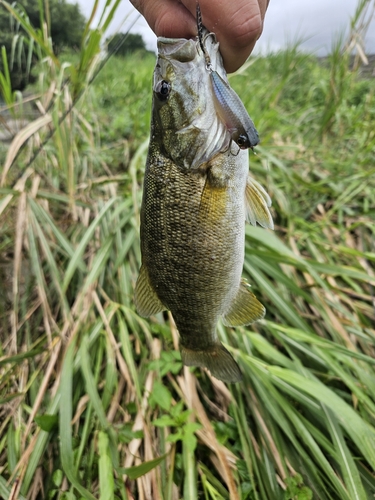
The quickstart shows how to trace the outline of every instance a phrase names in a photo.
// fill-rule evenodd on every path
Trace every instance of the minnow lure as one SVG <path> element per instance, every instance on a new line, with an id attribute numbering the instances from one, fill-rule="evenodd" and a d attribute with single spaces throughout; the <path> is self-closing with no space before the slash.
<path id="1" fill-rule="evenodd" d="M 209 55 L 204 45 L 206 37 L 211 35 L 215 36 L 213 32 L 203 37 L 203 26 L 201 12 L 199 3 L 197 3 L 196 13 L 199 44 L 206 60 L 206 67 L 209 72 L 216 103 L 215 109 L 231 135 L 231 139 L 242 149 L 252 148 L 259 143 L 259 136 L 254 124 L 240 98 L 224 79 L 213 69 Z"/>

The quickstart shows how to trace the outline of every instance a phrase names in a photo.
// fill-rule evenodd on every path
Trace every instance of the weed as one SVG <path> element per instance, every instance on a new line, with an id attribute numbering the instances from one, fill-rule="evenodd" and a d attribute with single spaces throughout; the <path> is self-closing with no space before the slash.
<path id="1" fill-rule="evenodd" d="M 139 217 L 142 182 L 150 123 L 152 55 L 110 60 L 90 87 L 88 83 L 100 64 L 101 35 L 116 12 L 118 1 L 108 3 L 97 30 L 87 25 L 80 55 L 56 57 L 42 31 L 33 30 L 13 6 L 7 6 L 34 41 L 40 58 L 33 102 L 40 115 L 17 134 L 8 148 L 0 150 L 3 162 L 0 197 L 0 494 L 4 498 L 92 498 L 217 499 L 368 499 L 375 494 L 375 441 L 374 218 L 375 82 L 360 82 L 341 57 L 342 44 L 323 67 L 314 57 L 300 54 L 296 49 L 254 60 L 230 80 L 257 124 L 262 141 L 251 161 L 251 170 L 272 196 L 275 232 L 247 226 L 244 273 L 267 310 L 267 317 L 251 329 L 219 327 L 220 336 L 241 366 L 244 382 L 229 388 L 202 370 L 183 368 L 177 351 L 178 335 L 171 316 L 160 314 L 148 321 L 134 313 L 133 291 L 140 264 Z M 57 132 L 40 148 L 52 128 Z M 34 153 L 40 149 L 40 154 L 30 163 Z"/>

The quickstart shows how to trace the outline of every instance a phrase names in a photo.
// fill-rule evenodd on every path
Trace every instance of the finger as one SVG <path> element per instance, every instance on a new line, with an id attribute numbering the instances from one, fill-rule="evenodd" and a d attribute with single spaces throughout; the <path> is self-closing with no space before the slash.
<path id="1" fill-rule="evenodd" d="M 252 51 L 263 29 L 263 21 L 269 0 L 236 0 L 236 2 L 225 2 L 221 0 L 200 0 L 201 11 L 204 25 L 211 31 L 215 33 L 220 44 L 220 51 L 223 57 L 225 69 L 229 72 L 236 71 L 246 60 Z M 174 38 L 192 38 L 197 35 L 196 20 L 196 0 L 131 0 L 134 6 L 143 14 L 151 28 L 157 35 Z"/>
<path id="2" fill-rule="evenodd" d="M 130 0 L 136 9 L 140 11 L 145 18 L 150 27 L 156 35 L 171 38 L 192 38 L 196 36 L 197 32 L 195 16 L 195 10 L 191 13 L 184 5 L 177 0 L 155 0 L 151 1 L 143 0 Z"/>
<path id="3" fill-rule="evenodd" d="M 268 7 L 269 3 L 270 0 L 258 0 L 261 16 L 264 22 L 264 20 L 266 11 Z"/>
<path id="4" fill-rule="evenodd" d="M 200 0 L 200 7 L 202 15 L 203 24 L 211 31 L 215 33 L 220 44 L 220 51 L 223 57 L 225 67 L 228 72 L 236 71 L 246 60 L 252 51 L 258 38 L 261 34 L 263 27 L 263 21 L 266 10 L 268 4 L 268 0 L 238 0 L 231 2 L 225 2 L 221 0 Z M 192 16 L 195 16 L 196 0 L 181 0 Z"/>

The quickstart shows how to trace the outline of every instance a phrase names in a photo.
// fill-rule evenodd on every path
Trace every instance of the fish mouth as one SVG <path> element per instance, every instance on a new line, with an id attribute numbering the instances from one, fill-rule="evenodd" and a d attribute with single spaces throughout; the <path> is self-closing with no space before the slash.
<path id="1" fill-rule="evenodd" d="M 161 36 L 157 38 L 158 43 L 167 44 L 174 44 L 178 42 L 185 42 L 189 39 L 181 38 L 173 38 L 161 37 Z"/>
<path id="2" fill-rule="evenodd" d="M 157 44 L 159 57 L 163 58 L 164 57 L 172 58 L 177 61 L 182 62 L 186 62 L 193 61 L 197 55 L 197 40 L 192 39 L 178 38 L 172 38 L 158 37 Z"/>

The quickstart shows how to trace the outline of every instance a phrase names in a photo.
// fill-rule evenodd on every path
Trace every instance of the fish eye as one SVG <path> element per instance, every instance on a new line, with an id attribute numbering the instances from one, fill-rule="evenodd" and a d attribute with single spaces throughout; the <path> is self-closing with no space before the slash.
<path id="1" fill-rule="evenodd" d="M 247 137 L 245 135 L 241 134 L 238 138 L 236 142 L 237 142 L 238 146 L 242 149 L 244 149 L 249 146 L 249 142 Z"/>
<path id="2" fill-rule="evenodd" d="M 168 99 L 169 96 L 171 91 L 171 84 L 165 80 L 161 80 L 156 84 L 155 89 L 155 94 L 156 92 L 158 98 L 163 101 Z"/>

